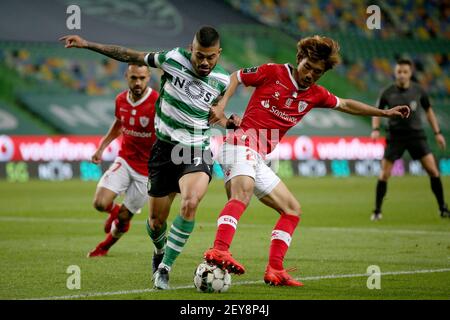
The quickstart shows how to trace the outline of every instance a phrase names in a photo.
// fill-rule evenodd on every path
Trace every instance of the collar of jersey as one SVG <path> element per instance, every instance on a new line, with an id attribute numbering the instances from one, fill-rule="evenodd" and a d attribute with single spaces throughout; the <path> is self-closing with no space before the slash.
<path id="1" fill-rule="evenodd" d="M 292 72 L 291 68 L 293 68 L 287 62 L 285 65 L 286 68 L 292 83 L 293 83 L 297 90 L 300 91 L 305 91 L 309 89 L 311 87 L 304 88 L 300 88 L 294 78 Z"/>
<path id="2" fill-rule="evenodd" d="M 148 98 L 152 91 L 153 90 L 149 87 L 147 87 L 147 92 L 142 98 L 135 102 L 132 101 L 130 97 L 131 93 L 129 89 L 126 96 L 127 100 L 127 101 L 131 106 L 135 107 L 139 105 Z"/>

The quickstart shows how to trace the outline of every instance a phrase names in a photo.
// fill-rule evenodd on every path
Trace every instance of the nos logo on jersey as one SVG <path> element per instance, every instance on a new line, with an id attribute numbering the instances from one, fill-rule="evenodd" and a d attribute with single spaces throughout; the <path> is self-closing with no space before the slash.
<path id="1" fill-rule="evenodd" d="M 142 127 L 144 127 L 148 126 L 149 122 L 149 118 L 144 116 L 145 117 L 141 117 L 140 116 L 139 121 Z"/>
<path id="2" fill-rule="evenodd" d="M 308 103 L 304 101 L 300 101 L 298 105 L 298 112 L 300 113 L 302 112 L 307 108 L 308 104 Z"/>

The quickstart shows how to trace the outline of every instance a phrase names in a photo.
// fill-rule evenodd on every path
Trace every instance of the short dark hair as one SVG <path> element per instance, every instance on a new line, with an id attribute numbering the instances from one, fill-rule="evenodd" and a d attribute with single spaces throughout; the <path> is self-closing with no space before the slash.
<path id="1" fill-rule="evenodd" d="M 399 65 L 409 65 L 412 69 L 413 65 L 413 64 L 412 60 L 405 58 L 399 58 L 398 60 L 397 58 L 396 64 Z"/>
<path id="2" fill-rule="evenodd" d="M 211 26 L 204 26 L 198 30 L 195 36 L 196 39 L 201 46 L 206 48 L 214 46 L 220 41 L 220 37 L 219 34 L 216 29 Z"/>
<path id="3" fill-rule="evenodd" d="M 133 66 L 144 67 L 142 66 L 148 67 L 148 65 L 144 63 L 140 62 L 128 62 L 128 66 Z"/>

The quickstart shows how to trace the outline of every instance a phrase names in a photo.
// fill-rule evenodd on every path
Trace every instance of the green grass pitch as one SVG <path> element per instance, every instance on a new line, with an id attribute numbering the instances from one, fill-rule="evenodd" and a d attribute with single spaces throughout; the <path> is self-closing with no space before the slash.
<path id="1" fill-rule="evenodd" d="M 185 249 L 176 262 L 171 275 L 171 291 L 152 291 L 151 272 L 151 255 L 153 248 L 145 230 L 144 222 L 148 214 L 147 206 L 134 219 L 130 230 L 110 251 L 106 258 L 87 259 L 86 254 L 105 236 L 102 230 L 105 214 L 96 212 L 91 205 L 96 183 L 76 181 L 58 182 L 0 183 L 1 206 L 0 213 L 0 299 L 50 298 L 97 299 L 329 299 L 450 299 L 450 219 L 440 219 L 427 177 L 391 178 L 384 208 L 384 220 L 372 223 L 369 218 L 373 203 L 376 178 L 351 178 L 347 179 L 325 178 L 310 179 L 302 178 L 287 179 L 286 183 L 302 204 L 303 215 L 285 260 L 285 267 L 298 267 L 293 276 L 303 280 L 305 286 L 301 288 L 273 287 L 264 284 L 262 279 L 268 256 L 270 235 L 278 215 L 254 199 L 241 220 L 231 249 L 235 258 L 246 266 L 247 272 L 244 276 L 233 276 L 233 285 L 227 293 L 217 294 L 198 293 L 193 287 L 192 277 L 194 269 L 201 261 L 204 250 L 211 246 L 215 233 L 216 219 L 226 200 L 222 182 L 214 179 L 198 211 L 195 229 Z M 80 266 L 81 273 L 81 290 L 69 290 L 66 285 L 68 277 L 67 268 L 72 265 Z M 381 271 L 381 289 L 368 289 L 366 272 L 369 265 L 378 265 Z M 450 201 L 450 177 L 443 177 L 447 201 Z M 179 209 L 178 197 L 169 218 L 170 223 Z"/>

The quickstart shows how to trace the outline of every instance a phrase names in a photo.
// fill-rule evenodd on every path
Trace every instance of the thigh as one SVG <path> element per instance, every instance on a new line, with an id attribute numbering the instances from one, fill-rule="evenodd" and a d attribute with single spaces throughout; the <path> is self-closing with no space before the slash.
<path id="1" fill-rule="evenodd" d="M 210 177 L 205 172 L 202 171 L 192 172 L 185 174 L 180 178 L 179 183 L 179 187 L 182 200 L 187 198 L 191 199 L 195 199 L 196 201 L 200 201 L 206 193 L 210 179 Z"/>
<path id="2" fill-rule="evenodd" d="M 300 206 L 298 202 L 294 196 L 283 182 L 279 180 L 279 183 L 274 187 L 270 193 L 260 198 L 259 200 L 266 205 L 274 209 L 280 213 L 284 213 L 298 215 L 300 214 Z"/>
<path id="3" fill-rule="evenodd" d="M 254 192 L 255 185 L 255 181 L 252 177 L 245 175 L 238 175 L 229 180 L 225 185 L 226 190 L 228 199 L 236 199 L 248 205 Z"/>

